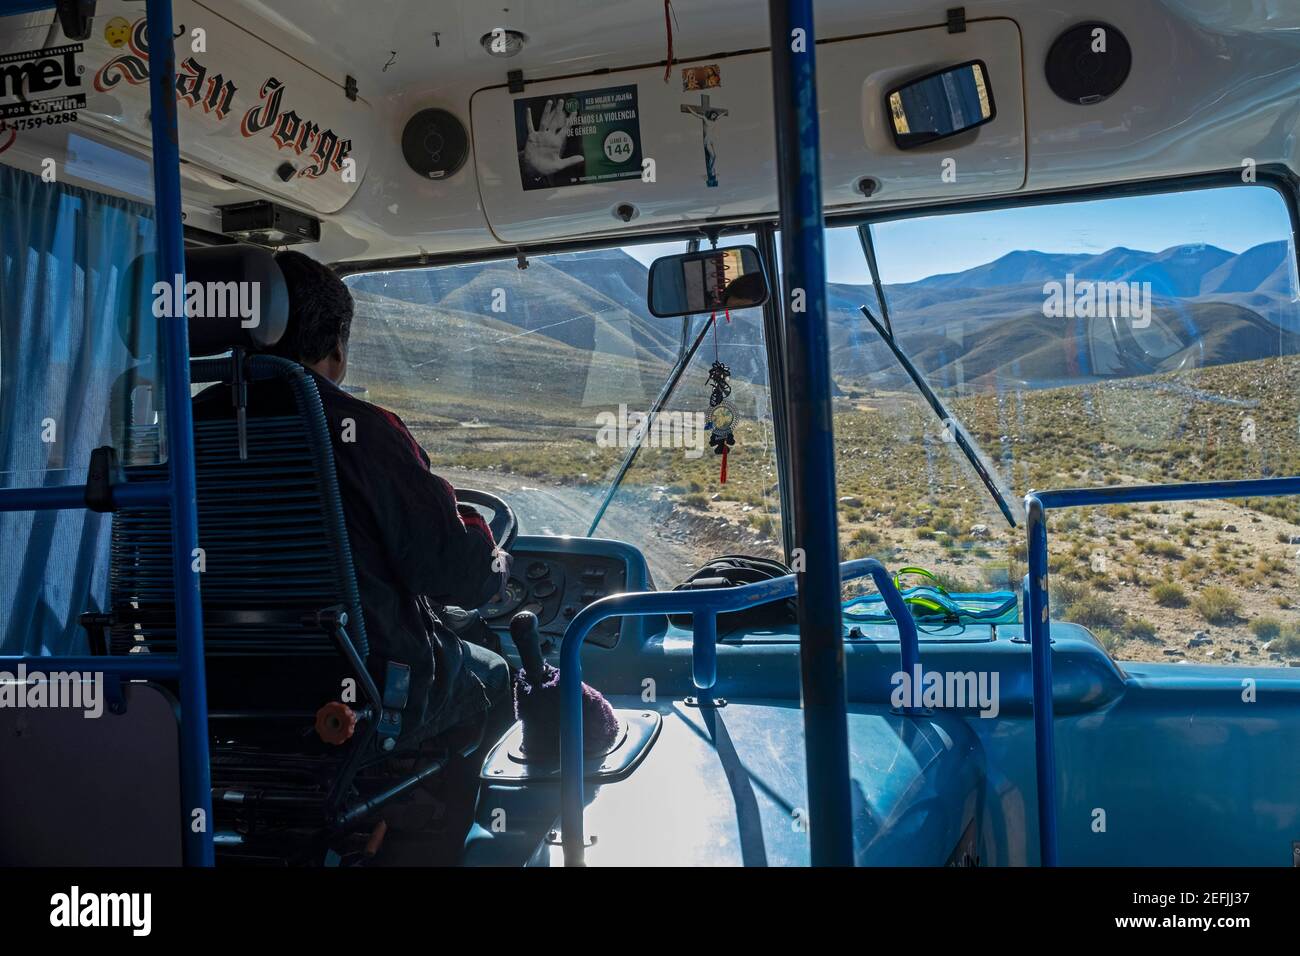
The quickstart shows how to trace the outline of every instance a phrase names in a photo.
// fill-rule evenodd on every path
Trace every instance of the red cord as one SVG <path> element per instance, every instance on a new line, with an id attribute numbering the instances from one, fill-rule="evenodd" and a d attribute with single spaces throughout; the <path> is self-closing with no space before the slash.
<path id="1" fill-rule="evenodd" d="M 721 459 L 720 484 L 725 484 L 727 480 L 728 447 L 724 444 L 722 448 Z"/>

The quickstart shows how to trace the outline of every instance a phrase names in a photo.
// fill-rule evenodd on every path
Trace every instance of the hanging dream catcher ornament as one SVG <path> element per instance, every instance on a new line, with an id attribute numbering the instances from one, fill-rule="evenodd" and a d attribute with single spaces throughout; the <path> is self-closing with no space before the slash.
<path id="1" fill-rule="evenodd" d="M 731 392 L 729 367 L 716 359 L 710 370 L 708 380 L 711 388 L 707 421 L 710 432 L 710 445 L 716 454 L 721 456 L 720 483 L 726 484 L 729 448 L 735 445 L 734 429 L 738 419 L 736 408 L 728 399 Z"/>
<path id="2" fill-rule="evenodd" d="M 719 309 L 723 309 L 726 322 L 731 322 L 725 292 L 728 285 L 725 258 L 719 254 L 712 264 L 714 268 L 705 270 L 705 295 L 713 311 L 710 320 L 713 337 L 715 359 L 708 376 L 710 391 L 707 425 L 710 432 L 710 446 L 721 459 L 719 482 L 725 485 L 727 478 L 729 449 L 735 445 L 734 430 L 739 417 L 736 408 L 729 400 L 732 389 L 730 383 L 731 369 L 720 360 L 716 316 Z"/>

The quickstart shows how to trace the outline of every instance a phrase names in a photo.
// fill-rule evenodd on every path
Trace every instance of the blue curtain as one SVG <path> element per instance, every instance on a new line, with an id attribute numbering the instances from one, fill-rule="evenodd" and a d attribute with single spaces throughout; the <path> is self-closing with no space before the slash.
<path id="1" fill-rule="evenodd" d="M 91 450 L 112 442 L 122 423 L 113 424 L 114 393 L 130 383 L 140 347 L 135 310 L 121 308 L 128 292 L 138 298 L 140 277 L 128 271 L 137 254 L 155 249 L 153 212 L 145 205 L 43 180 L 38 176 L 0 164 L 0 488 L 84 483 Z M 82 611 L 103 608 L 107 595 L 109 516 L 81 510 L 0 514 L 0 652 L 36 654 L 84 653 L 87 647 L 77 619 Z"/>

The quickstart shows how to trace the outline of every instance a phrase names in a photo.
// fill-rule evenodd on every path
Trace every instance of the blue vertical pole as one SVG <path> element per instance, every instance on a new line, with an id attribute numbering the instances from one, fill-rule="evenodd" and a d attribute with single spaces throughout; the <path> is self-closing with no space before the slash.
<path id="1" fill-rule="evenodd" d="M 819 136 L 815 67 L 815 41 L 811 0 L 769 0 L 784 290 L 790 445 L 797 457 L 793 470 L 792 507 L 798 553 L 792 557 L 798 576 L 798 600 L 811 862 L 814 866 L 853 865 L 854 857 L 849 771 L 844 651 L 842 636 L 829 347 L 826 315 L 824 233 L 820 183 Z"/>
<path id="2" fill-rule="evenodd" d="M 693 616 L 693 655 L 692 664 L 693 682 L 696 688 L 702 691 L 710 691 L 716 683 L 717 673 L 717 620 L 713 614 L 698 614 Z"/>
<path id="3" fill-rule="evenodd" d="M 1048 557 L 1045 509 L 1040 499 L 1031 492 L 1025 499 L 1028 546 L 1028 582 L 1025 613 L 1025 624 L 1030 642 L 1031 658 L 1038 823 L 1041 866 L 1053 866 L 1057 864 L 1056 774 L 1054 742 L 1054 706 L 1052 680 L 1050 626 L 1047 594 Z"/>
<path id="4" fill-rule="evenodd" d="M 188 330 L 184 315 L 162 321 L 162 355 L 166 386 L 165 400 L 173 548 L 173 563 L 179 667 L 182 816 L 186 865 L 210 866 L 214 863 L 206 691 L 199 575 L 193 568 L 193 551 L 199 546 L 190 389 Z M 181 211 L 172 0 L 146 0 L 150 52 L 150 95 L 159 281 L 184 283 L 185 266 Z"/>

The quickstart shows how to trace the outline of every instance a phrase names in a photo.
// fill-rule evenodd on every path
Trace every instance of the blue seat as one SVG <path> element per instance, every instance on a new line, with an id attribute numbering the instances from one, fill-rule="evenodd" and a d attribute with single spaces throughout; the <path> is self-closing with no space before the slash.
<path id="1" fill-rule="evenodd" d="M 191 381 L 231 386 L 276 378 L 291 392 L 296 415 L 236 417 L 196 421 L 194 429 L 199 536 L 215 823 L 219 856 L 253 861 L 304 862 L 344 859 L 381 808 L 440 771 L 453 754 L 470 752 L 478 743 L 474 728 L 459 728 L 437 741 L 418 740 L 400 734 L 405 699 L 397 670 L 370 658 L 370 647 L 350 550 L 328 428 L 314 380 L 301 365 L 275 356 L 248 353 L 251 347 L 265 346 L 234 320 L 218 330 L 207 318 L 201 330 L 190 319 L 198 351 L 233 350 L 229 356 L 192 362 Z M 169 512 L 162 507 L 120 509 L 113 516 L 108 612 L 83 616 L 94 652 L 115 654 L 176 653 L 176 634 Z M 246 246 L 236 255 L 222 248 L 219 279 L 237 282 L 255 273 L 264 281 L 283 280 L 268 252 Z M 356 717 L 355 732 L 341 743 L 328 742 L 316 731 L 318 711 L 328 703 L 337 717 L 344 702 Z M 165 479 L 166 464 L 125 467 L 128 482 Z M 186 267 L 202 271 L 206 259 L 191 251 Z"/>

